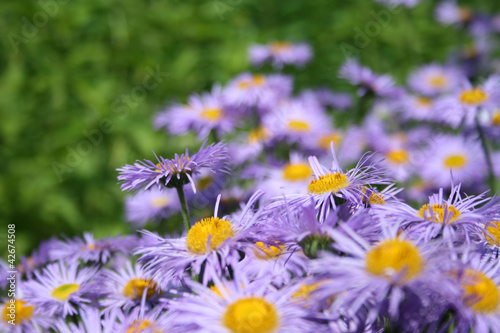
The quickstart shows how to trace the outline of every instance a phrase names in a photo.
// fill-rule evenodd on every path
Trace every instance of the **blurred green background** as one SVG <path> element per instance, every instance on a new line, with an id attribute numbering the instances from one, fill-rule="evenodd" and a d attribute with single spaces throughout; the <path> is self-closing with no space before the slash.
<path id="1" fill-rule="evenodd" d="M 343 43 L 353 45 L 358 29 L 364 31 L 366 23 L 375 21 L 371 13 L 383 10 L 384 6 L 369 0 L 266 1 L 262 0 L 169 1 L 151 0 L 46 0 L 38 1 L 19 0 L 0 2 L 0 108 L 1 112 L 0 133 L 0 216 L 5 225 L 0 235 L 6 235 L 6 224 L 15 222 L 17 233 L 17 254 L 25 254 L 51 235 L 77 235 L 86 230 L 94 232 L 98 237 L 127 232 L 129 227 L 123 220 L 123 194 L 117 184 L 115 169 L 140 158 L 152 158 L 151 149 L 167 157 L 186 146 L 197 147 L 192 137 L 170 138 L 152 128 L 152 117 L 156 111 L 174 99 L 184 100 L 191 93 L 209 89 L 214 82 L 226 82 L 234 75 L 250 69 L 246 54 L 248 45 L 276 40 L 306 41 L 312 44 L 315 54 L 314 61 L 296 73 L 296 88 L 325 86 L 340 90 L 346 90 L 346 84 L 337 78 L 338 67 L 346 59 L 339 46 Z M 436 60 L 442 62 L 461 38 L 454 28 L 442 26 L 434 21 L 433 11 L 437 1 L 425 1 L 413 9 L 401 9 L 358 55 L 364 64 L 379 72 L 391 72 L 400 82 L 415 65 Z M 141 95 L 145 78 L 152 69 L 159 71 L 160 84 Z M 498 1 L 482 0 L 467 3 L 489 12 L 500 11 Z M 96 140 L 96 144 L 88 144 L 88 133 Z M 79 148 L 88 153 L 75 155 Z"/>

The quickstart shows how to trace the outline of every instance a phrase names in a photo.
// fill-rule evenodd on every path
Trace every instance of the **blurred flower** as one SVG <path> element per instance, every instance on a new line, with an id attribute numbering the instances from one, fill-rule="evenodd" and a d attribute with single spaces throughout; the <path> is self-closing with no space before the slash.
<path id="1" fill-rule="evenodd" d="M 179 200 L 175 192 L 166 190 L 164 189 L 152 188 L 148 190 L 138 192 L 126 199 L 126 217 L 127 221 L 132 222 L 135 228 L 139 228 L 145 225 L 149 221 L 158 221 L 166 218 L 175 213 L 180 211 Z"/>
<path id="2" fill-rule="evenodd" d="M 237 121 L 237 110 L 226 105 L 224 101 L 221 87 L 215 85 L 210 93 L 204 93 L 200 95 L 194 94 L 189 97 L 188 104 L 184 106 L 178 105 L 174 105 L 165 111 L 158 113 L 155 119 L 155 128 L 165 127 L 173 134 L 183 134 L 190 130 L 196 132 L 200 140 L 208 136 L 213 129 L 217 135 L 227 134 L 235 128 Z"/>
<path id="3" fill-rule="evenodd" d="M 277 41 L 266 45 L 257 44 L 253 45 L 249 48 L 249 58 L 253 65 L 261 65 L 266 62 L 271 62 L 274 67 L 279 69 L 288 64 L 293 65 L 302 66 L 306 63 L 309 62 L 312 57 L 312 51 L 309 45 L 305 43 L 298 43 L 294 44 L 286 41 Z"/>
<path id="4" fill-rule="evenodd" d="M 110 237 L 106 239 L 95 240 L 93 235 L 91 233 L 85 232 L 82 238 L 76 237 L 72 239 L 67 238 L 64 240 L 54 240 L 53 245 L 49 253 L 51 260 L 60 260 L 69 263 L 78 263 L 80 260 L 84 262 L 107 263 L 116 253 L 120 252 L 124 254 L 130 254 L 137 242 L 134 236 L 119 237 Z"/>
<path id="5" fill-rule="evenodd" d="M 289 76 L 277 74 L 268 75 L 244 73 L 232 79 L 224 89 L 223 93 L 225 100 L 229 105 L 237 107 L 245 107 L 247 108 L 256 107 L 259 112 L 266 112 L 274 106 L 276 102 L 283 98 L 289 97 L 293 88 L 293 79 Z"/>
<path id="6" fill-rule="evenodd" d="M 453 181 L 462 183 L 466 185 L 476 182 L 481 182 L 485 178 L 487 171 L 485 159 L 479 141 L 472 138 L 467 138 L 460 136 L 440 135 L 433 138 L 428 142 L 428 146 L 423 151 L 416 163 L 416 170 L 421 176 L 423 180 L 433 183 L 438 187 L 446 186 Z"/>
<path id="7" fill-rule="evenodd" d="M 460 84 L 465 78 L 463 73 L 458 68 L 447 66 L 443 66 L 436 64 L 430 64 L 421 67 L 412 73 L 408 80 L 408 84 L 411 89 L 420 94 L 427 96 L 433 96 L 445 93 L 456 91 Z"/>

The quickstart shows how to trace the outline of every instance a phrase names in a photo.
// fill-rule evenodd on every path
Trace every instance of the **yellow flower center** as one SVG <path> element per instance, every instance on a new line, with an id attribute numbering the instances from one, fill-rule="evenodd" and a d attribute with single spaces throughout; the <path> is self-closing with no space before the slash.
<path id="1" fill-rule="evenodd" d="M 252 87 L 259 86 L 263 85 L 265 83 L 266 79 L 264 75 L 258 74 L 259 75 L 254 75 L 251 79 L 243 81 L 238 84 L 238 88 L 244 90 Z"/>
<path id="2" fill-rule="evenodd" d="M 484 102 L 488 99 L 488 94 L 482 90 L 478 88 L 474 88 L 470 90 L 463 91 L 460 97 L 461 102 L 462 102 L 469 105 L 478 105 Z"/>
<path id="3" fill-rule="evenodd" d="M 278 53 L 289 50 L 291 48 L 292 44 L 287 42 L 275 42 L 270 44 L 271 52 L 274 53 Z"/>
<path id="4" fill-rule="evenodd" d="M 348 187 L 350 183 L 345 174 L 338 172 L 328 174 L 319 176 L 319 178 L 311 181 L 308 186 L 308 192 L 312 194 L 322 194 L 330 192 L 336 193 L 337 192 Z"/>
<path id="5" fill-rule="evenodd" d="M 382 205 L 386 203 L 384 199 L 385 199 L 383 194 L 376 192 L 372 192 L 369 199 L 370 204 L 375 205 Z"/>
<path id="6" fill-rule="evenodd" d="M 270 259 L 274 258 L 278 256 L 283 252 L 285 247 L 277 242 L 276 243 L 277 246 L 271 245 L 266 244 L 262 242 L 256 242 L 255 245 L 256 245 L 258 249 L 254 252 L 256 256 L 260 259 Z"/>
<path id="7" fill-rule="evenodd" d="M 217 248 L 226 240 L 234 236 L 234 232 L 232 228 L 232 224 L 230 221 L 214 217 L 203 219 L 195 224 L 187 233 L 186 242 L 188 249 L 195 254 L 205 254 Z M 210 236 L 210 245 L 207 244 Z"/>
<path id="8" fill-rule="evenodd" d="M 210 108 L 203 110 L 201 113 L 201 117 L 207 120 L 212 121 L 216 121 L 220 119 L 222 115 L 222 111 L 220 109 L 216 108 Z"/>
<path id="9" fill-rule="evenodd" d="M 495 112 L 491 120 L 492 125 L 496 126 L 500 126 L 500 110 L 499 110 Z"/>
<path id="10" fill-rule="evenodd" d="M 448 168 L 460 169 L 464 167 L 467 163 L 467 157 L 462 154 L 452 154 L 454 155 L 449 155 L 443 162 L 445 168 L 450 169 Z"/>
<path id="11" fill-rule="evenodd" d="M 136 300 L 140 300 L 142 297 L 145 289 L 147 288 L 146 299 L 150 299 L 153 295 L 159 291 L 158 286 L 155 281 L 151 279 L 133 278 L 127 282 L 124 288 L 123 293 L 126 297 Z"/>
<path id="12" fill-rule="evenodd" d="M 304 163 L 298 163 L 296 164 L 289 164 L 284 167 L 283 172 L 283 178 L 289 181 L 304 181 L 310 178 L 312 174 L 312 170 L 309 165 L 308 165 Z"/>
<path id="13" fill-rule="evenodd" d="M 202 191 L 206 189 L 212 184 L 213 180 L 213 178 L 209 175 L 207 176 L 202 178 L 197 181 L 197 183 L 196 187 L 200 190 Z"/>
<path id="14" fill-rule="evenodd" d="M 170 202 L 168 198 L 163 196 L 162 197 L 158 197 L 151 200 L 151 204 L 153 207 L 162 208 L 168 206 L 168 205 Z"/>
<path id="15" fill-rule="evenodd" d="M 429 220 L 438 223 L 442 224 L 444 222 L 448 223 L 452 223 L 461 215 L 460 211 L 456 209 L 453 205 L 443 204 L 432 204 L 434 205 L 424 204 L 420 209 L 417 214 L 421 218 Z M 447 215 L 445 220 L 445 210 Z"/>
<path id="16" fill-rule="evenodd" d="M 71 284 L 65 284 L 60 286 L 53 290 L 52 295 L 52 297 L 58 300 L 63 301 L 67 300 L 71 294 L 77 291 L 78 291 L 80 286 L 77 284 L 69 283 Z"/>
<path id="17" fill-rule="evenodd" d="M 307 132 L 310 130 L 310 126 L 307 122 L 299 120 L 290 120 L 288 123 L 288 129 L 294 132 Z"/>
<path id="18" fill-rule="evenodd" d="M 269 333 L 276 332 L 279 327 L 279 318 L 275 306 L 263 298 L 257 297 L 242 298 L 228 306 L 223 316 L 223 324 L 234 333 Z"/>
<path id="19" fill-rule="evenodd" d="M 339 147 L 338 146 L 342 140 L 342 134 L 339 132 L 333 132 L 333 133 L 325 135 L 323 135 L 319 137 L 319 141 L 318 143 L 319 147 L 325 150 L 329 150 L 331 148 L 330 146 L 332 141 L 333 141 L 334 147 Z"/>
<path id="20" fill-rule="evenodd" d="M 14 320 L 15 325 L 20 325 L 24 321 L 29 321 L 33 314 L 35 307 L 32 305 L 27 305 L 27 302 L 20 300 L 15 300 L 14 306 L 12 306 L 9 300 L 4 305 L 2 316 L 4 321 L 6 322 Z M 15 314 L 15 318 L 13 320 L 8 314 Z M 9 308 L 10 305 L 12 308 Z"/>
<path id="21" fill-rule="evenodd" d="M 432 101 L 431 99 L 426 97 L 421 96 L 417 98 L 417 105 L 423 108 L 430 108 L 432 105 Z"/>
<path id="22" fill-rule="evenodd" d="M 386 158 L 391 162 L 394 164 L 404 164 L 408 162 L 409 158 L 408 153 L 403 149 L 395 149 L 386 153 Z"/>
<path id="23" fill-rule="evenodd" d="M 136 333 L 147 332 L 162 333 L 162 330 L 158 328 L 156 324 L 147 320 L 143 319 L 138 319 L 132 322 L 132 323 L 127 330 L 126 333 Z"/>
<path id="24" fill-rule="evenodd" d="M 268 138 L 269 137 L 269 133 L 268 132 L 265 128 L 261 127 L 258 127 L 250 132 L 248 138 L 248 142 L 251 143 L 257 143 L 262 141 Z"/>
<path id="25" fill-rule="evenodd" d="M 366 258 L 366 270 L 372 274 L 385 277 L 389 277 L 394 274 L 404 272 L 403 280 L 411 279 L 420 274 L 423 268 L 423 260 L 417 247 L 409 241 L 403 240 L 397 238 L 384 241 L 368 252 Z"/>
<path id="26" fill-rule="evenodd" d="M 498 286 L 488 277 L 481 272 L 470 269 L 467 269 L 464 274 L 462 284 L 464 291 L 463 299 L 464 299 L 466 305 L 468 306 L 474 311 L 478 313 L 495 313 L 498 311 L 500 304 L 500 291 Z"/>
<path id="27" fill-rule="evenodd" d="M 500 247 L 500 221 L 492 221 L 488 226 L 486 230 L 487 233 L 492 236 L 487 236 L 487 240 L 490 245 Z"/>
<path id="28" fill-rule="evenodd" d="M 317 283 L 306 284 L 302 284 L 299 288 L 291 297 L 292 299 L 300 302 L 301 301 L 306 301 L 310 299 L 310 297 L 311 293 L 318 289 L 321 285 L 321 282 L 315 282 Z"/>
<path id="29" fill-rule="evenodd" d="M 434 75 L 429 79 L 429 83 L 431 87 L 436 88 L 445 88 L 448 84 L 448 79 L 446 76 L 442 75 Z"/>

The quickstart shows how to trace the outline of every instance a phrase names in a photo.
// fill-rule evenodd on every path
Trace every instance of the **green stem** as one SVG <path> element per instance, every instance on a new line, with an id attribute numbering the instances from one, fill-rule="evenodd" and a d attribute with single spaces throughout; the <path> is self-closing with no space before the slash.
<path id="1" fill-rule="evenodd" d="M 478 115 L 476 115 L 475 122 L 476 129 L 480 138 L 488 169 L 488 180 L 490 187 L 491 190 L 494 194 L 495 190 L 495 179 L 492 161 L 488 143 L 481 125 L 480 124 Z"/>
<path id="2" fill-rule="evenodd" d="M 183 189 L 183 185 L 179 185 L 175 187 L 180 201 L 181 208 L 181 212 L 186 232 L 188 232 L 191 226 L 189 220 L 189 212 Z"/>

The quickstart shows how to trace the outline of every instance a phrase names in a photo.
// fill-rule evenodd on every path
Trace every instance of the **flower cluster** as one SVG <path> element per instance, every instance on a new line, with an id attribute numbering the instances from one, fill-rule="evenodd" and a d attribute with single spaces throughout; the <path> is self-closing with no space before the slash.
<path id="1" fill-rule="evenodd" d="M 426 63 L 409 74 L 407 84 L 400 84 L 388 74 L 378 74 L 355 59 L 348 59 L 338 70 L 338 79 L 351 84 L 355 93 L 335 92 L 323 87 L 294 92 L 293 78 L 285 73 L 289 65 L 305 66 L 312 58 L 311 46 L 281 41 L 249 47 L 250 62 L 259 66 L 267 62 L 282 73 L 242 73 L 224 85 L 216 84 L 211 91 L 190 96 L 184 104 L 173 104 L 156 115 L 153 125 L 173 136 L 193 132 L 200 141 L 198 153 L 186 152 L 167 158 L 154 153 L 154 160 L 142 159 L 117 169 L 122 191 L 131 192 L 125 200 L 125 217 L 136 234 L 98 239 L 88 232 L 81 237 L 48 240 L 17 266 L 17 291 L 13 318 L 9 299 L 3 299 L 1 332 L 157 333 L 166 332 L 257 333 L 322 332 L 500 332 L 500 202 L 494 193 L 500 155 L 500 74 L 494 71 L 493 49 L 477 47 L 472 55 L 453 53 L 445 64 Z M 467 30 L 478 45 L 500 33 L 498 21 L 447 1 L 437 6 L 436 15 L 439 22 Z M 419 1 L 377 0 L 392 5 L 415 6 Z M 7 270 L 7 263 L 0 261 L 2 278 Z"/>

